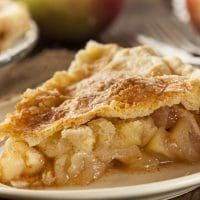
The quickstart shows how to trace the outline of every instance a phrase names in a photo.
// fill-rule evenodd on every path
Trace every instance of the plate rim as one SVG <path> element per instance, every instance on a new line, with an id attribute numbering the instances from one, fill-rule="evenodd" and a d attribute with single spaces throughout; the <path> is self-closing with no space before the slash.
<path id="1" fill-rule="evenodd" d="M 25 34 L 25 36 L 20 39 L 11 47 L 0 52 L 0 67 L 2 67 L 14 61 L 18 58 L 22 58 L 23 57 L 33 48 L 36 43 L 38 39 L 39 32 L 38 28 L 36 24 L 32 19 L 31 21 L 31 27 Z"/>
<path id="2" fill-rule="evenodd" d="M 186 189 L 192 188 L 196 188 L 200 186 L 200 172 L 192 174 L 184 176 L 177 178 L 161 181 L 144 184 L 142 184 L 131 186 L 112 187 L 104 188 L 70 189 L 63 190 L 55 189 L 49 189 L 51 190 L 45 189 L 40 190 L 32 189 L 18 189 L 8 186 L 1 184 L 0 189 L 0 195 L 4 195 L 11 196 L 39 198 L 60 199 L 66 198 L 67 199 L 100 199 L 104 198 L 108 199 L 119 198 L 126 198 L 135 197 L 139 198 L 144 197 L 149 197 L 165 193 L 180 191 Z"/>

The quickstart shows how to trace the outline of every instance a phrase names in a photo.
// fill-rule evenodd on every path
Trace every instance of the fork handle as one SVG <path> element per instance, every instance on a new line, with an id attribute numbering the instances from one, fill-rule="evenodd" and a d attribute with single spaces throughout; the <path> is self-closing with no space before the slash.
<path id="1" fill-rule="evenodd" d="M 192 56 L 194 57 L 183 58 L 185 59 L 181 58 L 183 61 L 184 62 L 188 64 L 190 64 L 195 65 L 200 67 L 200 57 L 196 57 Z"/>
<path id="2" fill-rule="evenodd" d="M 145 45 L 151 46 L 153 48 L 161 54 L 161 55 L 166 56 L 170 56 L 174 55 L 180 58 L 184 63 L 200 66 L 200 57 L 197 57 L 193 56 L 187 52 L 183 50 L 172 46 L 163 42 L 161 42 L 150 37 L 145 35 L 140 34 L 138 35 L 137 36 L 137 40 L 141 43 Z"/>

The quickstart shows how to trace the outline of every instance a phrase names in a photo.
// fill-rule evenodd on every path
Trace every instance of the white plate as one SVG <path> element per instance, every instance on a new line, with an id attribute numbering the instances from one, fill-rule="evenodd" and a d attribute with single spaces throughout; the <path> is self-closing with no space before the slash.
<path id="1" fill-rule="evenodd" d="M 8 49 L 4 50 L 1 52 L 0 53 L 0 67 L 1 67 L 9 63 L 25 56 L 33 47 L 37 40 L 38 36 L 38 29 L 35 23 L 32 21 L 30 30 L 27 31 L 24 37 L 19 40 L 14 46 Z"/>
<path id="2" fill-rule="evenodd" d="M 144 199 L 145 200 L 160 200 L 169 199 L 180 195 L 188 192 L 200 186 L 200 173 L 191 175 L 166 181 L 158 182 L 133 186 L 119 187 L 109 188 L 87 189 L 74 189 L 58 190 L 60 189 L 52 190 L 32 190 L 16 189 L 8 187 L 2 185 L 0 188 L 0 196 L 8 198 L 31 199 L 47 199 L 60 200 L 89 199 L 122 199 L 127 198 L 140 200 Z"/>
<path id="3" fill-rule="evenodd" d="M 191 165 L 179 164 L 175 166 L 167 167 L 163 168 L 158 172 L 134 174 L 126 173 L 119 174 L 116 172 L 109 174 L 101 179 L 90 185 L 85 187 L 72 187 L 44 189 L 38 190 L 17 189 L 0 184 L 0 197 L 12 198 L 17 199 L 43 199 L 62 200 L 89 199 L 123 199 L 152 200 L 160 200 L 169 199 L 181 195 L 190 191 L 200 186 L 200 163 L 195 165 Z M 0 103 L 0 120 L 2 120 L 6 113 L 12 111 L 16 102 L 20 99 L 17 97 Z"/>

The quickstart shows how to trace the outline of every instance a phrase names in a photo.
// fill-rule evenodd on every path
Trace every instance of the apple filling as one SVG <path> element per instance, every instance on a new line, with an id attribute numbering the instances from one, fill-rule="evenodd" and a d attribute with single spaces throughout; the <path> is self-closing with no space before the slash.
<path id="1" fill-rule="evenodd" d="M 106 170 L 114 168 L 137 170 L 152 170 L 156 169 L 163 163 L 168 161 L 175 162 L 191 162 L 200 160 L 200 143 L 199 116 L 186 110 L 181 106 L 174 106 L 160 108 L 151 115 L 147 117 L 123 120 L 116 118 L 97 118 L 90 121 L 83 125 L 77 127 L 67 128 L 49 137 L 36 146 L 31 147 L 25 142 L 19 139 L 10 138 L 6 142 L 6 147 L 0 161 L 1 179 L 6 183 L 16 187 L 31 187 L 55 185 L 85 185 L 102 176 Z"/>

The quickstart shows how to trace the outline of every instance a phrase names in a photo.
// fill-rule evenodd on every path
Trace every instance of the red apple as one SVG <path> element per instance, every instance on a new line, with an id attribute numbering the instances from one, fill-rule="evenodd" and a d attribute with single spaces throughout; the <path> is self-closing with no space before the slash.
<path id="1" fill-rule="evenodd" d="M 122 6 L 123 0 L 19 0 L 26 3 L 29 7 L 33 17 L 35 19 L 39 26 L 41 34 L 44 38 L 52 40 L 72 42 L 72 43 L 82 41 L 87 39 L 99 33 L 112 22 L 119 12 Z"/>
<path id="2" fill-rule="evenodd" d="M 189 11 L 192 23 L 194 24 L 196 28 L 198 28 L 199 31 L 200 29 L 200 0 L 186 0 L 188 11 Z"/>

